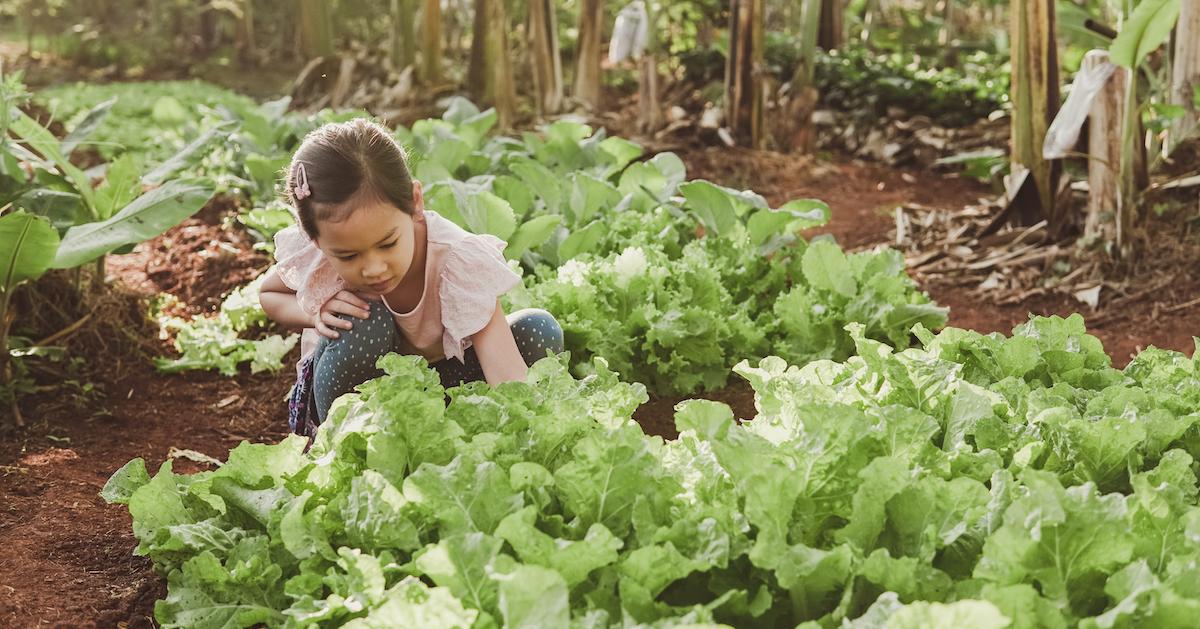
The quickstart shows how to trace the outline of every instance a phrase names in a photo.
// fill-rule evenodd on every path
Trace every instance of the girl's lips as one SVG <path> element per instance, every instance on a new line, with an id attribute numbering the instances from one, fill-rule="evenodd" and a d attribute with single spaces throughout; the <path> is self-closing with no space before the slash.
<path id="1" fill-rule="evenodd" d="M 368 287 L 374 291 L 380 293 L 384 292 L 391 284 L 392 280 L 388 280 L 383 282 L 373 284 L 369 284 Z"/>

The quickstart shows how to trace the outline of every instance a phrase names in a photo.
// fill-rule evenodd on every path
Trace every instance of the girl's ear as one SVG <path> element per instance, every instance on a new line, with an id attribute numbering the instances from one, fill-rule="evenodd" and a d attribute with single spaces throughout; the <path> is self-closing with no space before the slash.
<path id="1" fill-rule="evenodd" d="M 414 179 L 412 182 L 413 190 L 413 218 L 424 219 L 424 202 L 422 186 L 420 182 Z"/>

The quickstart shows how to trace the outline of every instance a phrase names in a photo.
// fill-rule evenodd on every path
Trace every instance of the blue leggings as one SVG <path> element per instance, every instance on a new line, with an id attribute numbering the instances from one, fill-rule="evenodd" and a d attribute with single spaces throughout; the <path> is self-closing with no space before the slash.
<path id="1" fill-rule="evenodd" d="M 382 301 L 370 301 L 370 317 L 364 320 L 344 315 L 337 315 L 354 323 L 351 330 L 339 330 L 339 338 L 333 339 L 322 337 L 312 357 L 312 386 L 318 421 L 323 423 L 333 401 L 363 382 L 384 375 L 376 366 L 377 359 L 388 353 L 400 351 L 402 336 L 392 315 Z M 521 355 L 527 366 L 538 360 L 563 351 L 563 331 L 551 313 L 538 309 L 524 309 L 508 314 L 506 318 L 511 328 Z M 485 377 L 474 348 L 466 349 L 463 362 L 448 357 L 431 365 L 439 373 L 443 387 L 449 388 L 465 382 L 482 381 Z"/>

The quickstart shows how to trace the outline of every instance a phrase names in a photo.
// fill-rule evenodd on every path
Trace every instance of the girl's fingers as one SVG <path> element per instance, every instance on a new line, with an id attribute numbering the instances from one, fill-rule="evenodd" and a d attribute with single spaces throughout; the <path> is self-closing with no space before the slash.
<path id="1" fill-rule="evenodd" d="M 340 318 L 331 312 L 327 311 L 322 313 L 322 320 L 326 325 L 332 329 L 337 329 L 337 328 L 349 330 L 353 327 L 353 324 L 349 321 Z"/>
<path id="2" fill-rule="evenodd" d="M 351 302 L 340 300 L 335 300 L 330 302 L 329 311 L 339 314 L 344 314 L 356 317 L 361 319 L 365 319 L 369 318 L 370 314 L 368 309 L 359 306 Z"/>
<path id="3" fill-rule="evenodd" d="M 367 302 L 357 295 L 349 291 L 340 291 L 336 297 L 341 300 L 363 309 L 369 309 L 369 306 Z"/>
<path id="4" fill-rule="evenodd" d="M 316 329 L 321 336 L 331 339 L 336 339 L 339 335 L 336 331 L 332 330 L 325 325 L 322 321 L 318 320 L 316 323 Z"/>

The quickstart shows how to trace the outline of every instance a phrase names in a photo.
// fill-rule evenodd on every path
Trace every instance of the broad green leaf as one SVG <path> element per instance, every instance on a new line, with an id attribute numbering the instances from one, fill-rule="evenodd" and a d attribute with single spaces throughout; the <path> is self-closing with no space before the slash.
<path id="1" fill-rule="evenodd" d="M 906 606 L 898 611 L 887 620 L 886 629 L 926 629 L 936 627 L 971 627 L 975 629 L 1004 629 L 1009 626 L 1011 620 L 1006 617 L 990 602 L 973 600 L 963 600 L 947 604 L 918 602 Z"/>
<path id="2" fill-rule="evenodd" d="M 14 207 L 49 219 L 56 230 L 65 230 L 79 223 L 89 220 L 89 210 L 84 206 L 82 197 L 75 193 L 59 191 L 48 188 L 36 188 L 27 191 L 13 202 Z"/>
<path id="3" fill-rule="evenodd" d="M 187 122 L 189 118 L 188 112 L 178 100 L 170 96 L 162 96 L 155 101 L 152 108 L 151 116 L 154 122 L 167 126 L 180 125 Z"/>
<path id="4" fill-rule="evenodd" d="M 417 529 L 403 512 L 407 502 L 399 490 L 377 472 L 368 469 L 363 471 L 362 476 L 352 479 L 350 489 L 340 507 L 340 521 L 347 542 L 354 547 L 370 550 L 396 549 L 415 550 L 420 546 Z"/>
<path id="5" fill-rule="evenodd" d="M 734 415 L 732 410 L 727 404 L 705 400 L 687 400 L 676 405 L 675 420 L 676 429 L 681 433 L 687 430 L 691 430 L 706 440 L 720 440 L 724 438 L 728 431 L 734 424 Z"/>
<path id="6" fill-rule="evenodd" d="M 493 462 L 478 462 L 459 455 L 447 466 L 424 464 L 403 481 L 403 494 L 407 499 L 428 509 L 437 518 L 446 534 L 468 533 L 474 531 L 491 534 L 505 517 L 521 507 L 521 495 L 511 489 L 506 472 Z"/>
<path id="7" fill-rule="evenodd" d="M 552 569 L 559 573 L 570 588 L 585 582 L 592 571 L 615 563 L 623 543 L 603 525 L 598 523 L 590 526 L 583 540 L 557 539 L 539 530 L 535 524 L 537 512 L 534 506 L 529 506 L 506 517 L 496 529 L 496 535 L 508 542 L 523 562 Z"/>
<path id="8" fill-rule="evenodd" d="M 596 215 L 607 216 L 621 200 L 622 196 L 617 189 L 606 181 L 594 177 L 585 173 L 576 173 L 571 179 L 571 188 L 569 206 L 572 218 L 572 224 L 579 225 L 589 223 Z"/>
<path id="9" fill-rule="evenodd" d="M 105 181 L 95 192 L 96 209 L 100 220 L 108 219 L 117 211 L 129 204 L 141 191 L 141 185 L 139 181 L 140 172 L 131 154 L 126 153 L 109 164 L 105 177 Z"/>
<path id="10" fill-rule="evenodd" d="M 526 158 L 520 158 L 510 163 L 509 167 L 511 171 L 525 183 L 533 194 L 543 199 L 546 213 L 563 213 L 563 182 L 547 168 L 536 161 Z"/>
<path id="11" fill-rule="evenodd" d="M 639 429 L 631 424 L 607 433 L 594 433 L 580 440 L 573 449 L 574 458 L 554 472 L 556 486 L 560 491 L 566 511 L 577 518 L 584 528 L 596 523 L 602 524 L 615 535 L 622 537 L 630 530 L 633 501 L 651 486 L 652 480 L 653 459 Z"/>
<path id="12" fill-rule="evenodd" d="M 499 583 L 490 577 L 503 544 L 501 540 L 479 532 L 444 537 L 418 557 L 415 562 L 417 568 L 438 585 L 446 588 L 465 603 L 478 610 L 492 614 L 498 612 Z"/>
<path id="13" fill-rule="evenodd" d="M 198 180 L 175 180 L 140 196 L 109 219 L 72 228 L 65 235 L 53 263 L 53 268 L 72 268 L 93 260 L 123 245 L 140 242 L 155 237 L 198 211 L 211 196 L 213 191 L 210 183 Z"/>
<path id="14" fill-rule="evenodd" d="M 117 103 L 118 97 L 113 97 L 98 104 L 86 113 L 84 117 L 67 135 L 63 140 L 61 146 L 62 153 L 67 156 L 71 155 L 78 146 L 84 143 L 91 134 L 107 117 L 113 105 Z"/>
<path id="15" fill-rule="evenodd" d="M 836 293 L 845 297 L 853 297 L 858 291 L 857 284 L 845 255 L 837 245 L 828 241 L 823 240 L 812 243 L 803 255 L 803 266 L 804 276 L 812 286 L 819 289 Z"/>
<path id="16" fill-rule="evenodd" d="M 717 235 L 729 235 L 739 223 L 737 214 L 733 202 L 724 189 L 709 182 L 701 180 L 695 180 L 680 185 L 679 190 L 686 199 L 685 208 L 695 213 L 710 233 Z"/>
<path id="17" fill-rule="evenodd" d="M 621 171 L 631 162 L 641 156 L 644 152 L 643 147 L 631 141 L 618 137 L 609 137 L 600 142 L 600 148 L 611 157 L 612 163 L 607 170 L 608 175 Z"/>
<path id="18" fill-rule="evenodd" d="M 503 240 L 509 238 L 516 228 L 516 218 L 511 207 L 508 202 L 489 192 L 480 191 L 470 196 L 468 202 L 459 208 L 464 219 L 472 232 L 478 234 L 491 234 Z"/>
<path id="19" fill-rule="evenodd" d="M 561 222 L 561 217 L 554 215 L 543 215 L 534 218 L 520 225 L 508 240 L 504 255 L 510 259 L 519 259 L 525 252 L 539 247 L 548 241 Z"/>
<path id="20" fill-rule="evenodd" d="M 498 196 L 508 202 L 513 209 L 515 214 L 523 219 L 530 219 L 535 208 L 535 197 L 533 191 L 520 179 L 511 175 L 501 175 L 494 178 L 492 182 L 492 191 Z"/>
<path id="21" fill-rule="evenodd" d="M 441 627 L 447 629 L 470 629 L 479 615 L 479 611 L 467 608 L 445 587 L 429 587 L 415 577 L 408 576 L 384 593 L 384 602 L 365 617 L 354 619 L 342 626 L 346 629 L 391 629 L 399 627 Z"/>
<path id="22" fill-rule="evenodd" d="M 227 137 L 236 123 L 228 121 L 210 128 L 178 152 L 143 176 L 141 181 L 145 185 L 157 185 L 166 182 L 169 178 L 199 159 L 204 151 L 208 149 L 209 145 L 219 138 Z"/>
<path id="23" fill-rule="evenodd" d="M 147 472 L 144 460 L 140 458 L 135 458 L 124 465 L 111 476 L 100 493 L 101 497 L 110 504 L 128 504 L 130 498 L 137 489 L 150 482 L 150 478 Z"/>
<path id="24" fill-rule="evenodd" d="M 1013 502 L 1004 515 L 1004 524 L 986 540 L 983 555 L 974 573 L 976 577 L 1003 583 L 1018 583 L 1031 578 L 1039 583 L 1044 596 L 1064 608 L 1073 600 L 1083 600 L 1100 594 L 1090 575 L 1110 573 L 1130 559 L 1134 540 L 1126 522 L 1126 507 L 1123 497 L 1115 495 L 1099 496 L 1091 483 L 1064 489 L 1056 477 L 1047 472 L 1028 470 L 1021 476 L 1028 493 Z"/>
<path id="25" fill-rule="evenodd" d="M 40 277 L 52 265 L 59 242 L 58 234 L 46 219 L 18 210 L 0 217 L 0 294 L 9 293 L 20 283 Z"/>
<path id="26" fill-rule="evenodd" d="M 1120 32 L 1109 48 L 1112 62 L 1125 68 L 1136 69 L 1146 57 L 1166 41 L 1175 25 L 1180 13 L 1181 0 L 1141 0 L 1122 27 Z"/>
<path id="27" fill-rule="evenodd" d="M 597 220 L 585 226 L 575 230 L 559 245 L 558 258 L 561 263 L 593 250 L 602 240 L 605 234 L 605 226 L 603 221 Z"/>
<path id="28" fill-rule="evenodd" d="M 47 130 L 26 114 L 18 111 L 16 116 L 10 121 L 10 129 L 17 137 L 25 142 L 35 151 L 59 169 L 77 193 L 82 196 L 90 212 L 94 212 L 95 200 L 90 178 L 81 170 L 72 164 L 62 150 L 58 140 Z"/>
<path id="29" fill-rule="evenodd" d="M 500 581 L 499 594 L 499 605 L 505 628 L 520 629 L 540 629 L 544 627 L 567 627 L 570 623 L 570 608 L 568 586 L 558 572 L 535 566 L 521 566 L 511 573 L 497 576 Z"/>
<path id="30" fill-rule="evenodd" d="M 830 211 L 826 204 L 816 200 L 791 200 L 776 210 L 764 209 L 755 211 L 747 221 L 747 226 L 752 242 L 758 245 L 765 243 L 772 237 L 780 234 L 785 228 L 790 231 L 807 229 L 828 223 Z"/>

